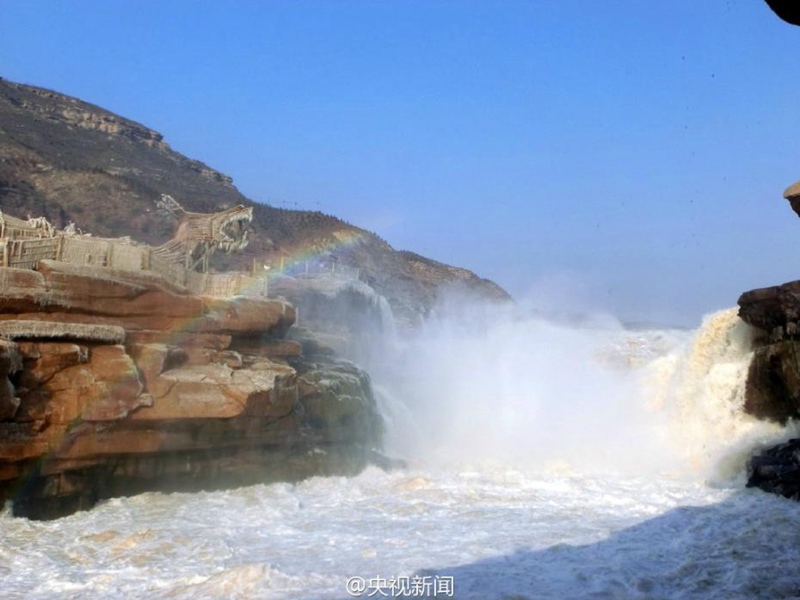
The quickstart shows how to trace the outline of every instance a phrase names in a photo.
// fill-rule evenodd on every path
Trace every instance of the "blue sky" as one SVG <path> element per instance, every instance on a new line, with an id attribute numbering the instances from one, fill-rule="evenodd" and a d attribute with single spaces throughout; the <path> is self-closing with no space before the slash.
<path id="1" fill-rule="evenodd" d="M 327 212 L 378 233 L 394 246 L 468 268 L 542 307 L 601 308 L 627 318 L 695 325 L 703 313 L 733 305 L 743 290 L 800 278 L 800 221 L 781 197 L 784 188 L 800 178 L 800 30 L 778 20 L 761 0 L 674 0 L 658 3 L 635 0 L 480 0 L 297 0 L 249 2 L 0 0 L 0 76 L 77 96 L 159 130 L 174 149 L 233 176 L 237 188 L 253 200 Z"/>

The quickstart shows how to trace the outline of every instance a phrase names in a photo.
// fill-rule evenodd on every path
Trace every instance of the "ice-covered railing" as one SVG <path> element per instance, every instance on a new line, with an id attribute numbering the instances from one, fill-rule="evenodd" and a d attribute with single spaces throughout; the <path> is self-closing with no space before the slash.
<path id="1" fill-rule="evenodd" d="M 350 280 L 360 280 L 360 269 L 356 267 L 345 265 L 332 260 L 310 260 L 300 262 L 283 268 L 283 273 L 290 276 L 297 277 L 324 278 L 332 278 Z"/>
<path id="2" fill-rule="evenodd" d="M 40 260 L 52 260 L 73 264 L 107 268 L 125 271 L 151 271 L 159 273 L 172 283 L 186 288 L 194 294 L 213 297 L 228 297 L 239 295 L 258 297 L 268 296 L 267 277 L 255 277 L 243 272 L 209 273 L 199 273 L 187 270 L 180 264 L 164 259 L 149 246 L 136 243 L 127 238 L 103 238 L 59 232 L 53 232 L 52 236 L 32 237 L 0 238 L 0 266 L 11 268 L 36 269 Z"/>

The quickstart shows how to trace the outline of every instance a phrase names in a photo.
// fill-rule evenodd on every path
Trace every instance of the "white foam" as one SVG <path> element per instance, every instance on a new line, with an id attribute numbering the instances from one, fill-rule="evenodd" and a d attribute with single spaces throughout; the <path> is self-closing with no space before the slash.
<path id="1" fill-rule="evenodd" d="M 747 459 L 757 447 L 782 440 L 793 433 L 794 428 L 755 419 L 744 412 L 745 383 L 752 356 L 752 329 L 738 318 L 736 308 L 709 315 L 684 350 L 659 358 L 649 365 L 650 376 L 645 390 L 654 406 L 668 416 L 665 440 L 675 453 L 684 459 L 683 466 L 713 481 L 741 480 Z"/>
<path id="2" fill-rule="evenodd" d="M 0 515 L 0 584 L 4 598 L 344 598 L 349 577 L 453 576 L 457 598 L 678 598 L 791 597 L 800 587 L 796 570 L 800 504 L 743 488 L 730 475 L 741 470 L 742 450 L 788 431 L 755 422 L 741 412 L 743 374 L 750 358 L 746 331 L 730 311 L 710 317 L 695 336 L 672 331 L 631 332 L 614 325 L 571 327 L 534 319 L 500 320 L 490 325 L 439 321 L 395 359 L 402 379 L 383 374 L 381 382 L 393 450 L 413 459 L 410 470 L 385 473 L 372 467 L 355 478 L 315 478 L 296 484 L 263 485 L 222 492 L 191 494 L 148 494 L 109 501 L 92 510 L 42 524 Z"/>
<path id="3" fill-rule="evenodd" d="M 458 598 L 499 598 L 516 593 L 531 597 L 607 597 L 620 589 L 626 597 L 692 597 L 704 590 L 720 597 L 750 597 L 757 585 L 766 598 L 785 588 L 798 554 L 794 533 L 800 525 L 798 504 L 754 491 L 710 488 L 684 479 L 635 477 L 611 479 L 585 475 L 537 475 L 505 467 L 492 470 L 415 470 L 388 474 L 372 468 L 355 478 L 315 478 L 293 486 L 282 484 L 203 494 L 150 494 L 115 501 L 55 522 L 33 523 L 7 517 L 0 520 L 2 539 L 0 584 L 6 597 L 181 598 L 344 598 L 347 578 L 401 577 L 424 571 L 454 575 Z"/>

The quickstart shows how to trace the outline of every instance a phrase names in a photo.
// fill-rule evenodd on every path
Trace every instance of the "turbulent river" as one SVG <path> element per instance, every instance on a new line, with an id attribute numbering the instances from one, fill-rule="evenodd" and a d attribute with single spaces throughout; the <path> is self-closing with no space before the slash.
<path id="1" fill-rule="evenodd" d="M 431 597 L 532 599 L 549 598 L 800 598 L 800 504 L 744 488 L 744 464 L 752 449 L 797 435 L 794 430 L 758 422 L 741 413 L 744 379 L 749 361 L 749 331 L 730 310 L 709 316 L 697 332 L 662 330 L 630 331 L 604 319 L 564 325 L 537 318 L 433 320 L 418 337 L 395 347 L 387 368 L 376 368 L 373 374 L 387 424 L 386 453 L 408 460 L 408 468 L 387 473 L 373 467 L 354 478 L 315 478 L 296 484 L 259 485 L 230 491 L 193 494 L 149 494 L 107 501 L 93 510 L 48 523 L 0 516 L 0 590 L 3 598 L 271 598 Z"/>

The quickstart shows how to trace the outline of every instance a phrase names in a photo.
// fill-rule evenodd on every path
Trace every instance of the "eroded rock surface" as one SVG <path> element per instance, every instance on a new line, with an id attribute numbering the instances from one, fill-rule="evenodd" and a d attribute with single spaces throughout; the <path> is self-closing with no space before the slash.
<path id="1" fill-rule="evenodd" d="M 224 300 L 196 297 L 151 273 L 132 273 L 42 261 L 37 271 L 0 269 L 0 380 L 0 501 L 12 500 L 14 513 L 37 518 L 56 517 L 94 504 L 98 499 L 150 490 L 199 490 L 278 480 L 295 480 L 312 475 L 355 473 L 365 465 L 379 443 L 381 425 L 367 375 L 351 364 L 323 356 L 303 357 L 300 344 L 284 338 L 295 319 L 295 309 L 284 300 L 243 298 Z"/>

